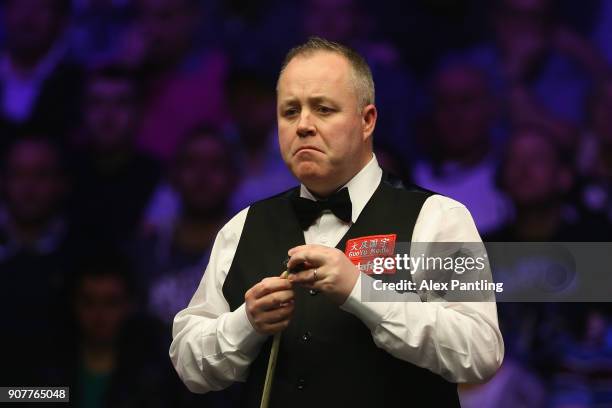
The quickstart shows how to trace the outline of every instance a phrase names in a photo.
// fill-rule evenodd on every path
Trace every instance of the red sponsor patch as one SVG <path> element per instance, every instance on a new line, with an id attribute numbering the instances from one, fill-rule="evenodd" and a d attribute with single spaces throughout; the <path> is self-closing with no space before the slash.
<path id="1" fill-rule="evenodd" d="M 363 272 L 367 274 L 374 274 L 374 258 L 379 258 L 384 259 L 395 255 L 396 234 L 387 234 L 383 235 L 377 235 L 355 238 L 347 241 L 345 252 L 346 256 Z M 394 274 L 396 271 L 394 262 L 392 268 L 384 268 L 382 273 L 387 274 Z"/>

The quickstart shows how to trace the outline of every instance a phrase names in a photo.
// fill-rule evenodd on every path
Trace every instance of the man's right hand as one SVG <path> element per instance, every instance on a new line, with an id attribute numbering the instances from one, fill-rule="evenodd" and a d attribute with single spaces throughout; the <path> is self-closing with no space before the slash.
<path id="1" fill-rule="evenodd" d="M 262 334 L 274 334 L 283 330 L 288 326 L 294 310 L 294 293 L 291 282 L 287 279 L 278 277 L 267 277 L 255 285 L 246 292 L 245 296 L 246 310 L 248 318 L 255 330 Z"/>

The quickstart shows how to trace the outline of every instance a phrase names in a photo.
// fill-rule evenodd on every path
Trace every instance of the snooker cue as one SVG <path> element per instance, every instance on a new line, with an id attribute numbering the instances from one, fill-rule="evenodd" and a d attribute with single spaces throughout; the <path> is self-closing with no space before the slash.
<path id="1" fill-rule="evenodd" d="M 273 379 L 277 361 L 278 351 L 279 353 L 280 342 L 282 331 L 274 335 L 267 368 L 260 408 L 268 408 L 269 405 Z M 285 271 L 279 276 L 282 278 L 286 278 L 289 272 Z"/>

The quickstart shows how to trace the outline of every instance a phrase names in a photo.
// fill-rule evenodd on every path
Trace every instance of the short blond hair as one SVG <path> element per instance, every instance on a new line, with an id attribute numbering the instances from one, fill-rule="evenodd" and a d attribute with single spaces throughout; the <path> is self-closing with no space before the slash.
<path id="1" fill-rule="evenodd" d="M 279 79 L 287 66 L 295 57 L 302 56 L 309 56 L 318 52 L 329 52 L 337 54 L 345 58 L 349 63 L 352 69 L 353 83 L 358 100 L 360 109 L 370 104 L 375 104 L 375 87 L 370 67 L 362 56 L 354 50 L 344 45 L 318 37 L 310 37 L 306 42 L 291 49 L 286 55 L 283 61 L 279 75 Z"/>

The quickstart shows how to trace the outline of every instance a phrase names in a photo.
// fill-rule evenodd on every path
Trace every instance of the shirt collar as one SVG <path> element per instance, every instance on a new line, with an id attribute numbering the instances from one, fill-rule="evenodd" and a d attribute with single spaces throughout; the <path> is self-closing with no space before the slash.
<path id="1" fill-rule="evenodd" d="M 355 223 L 361 212 L 378 187 L 382 177 L 382 170 L 379 165 L 377 160 L 375 154 L 372 154 L 372 159 L 347 183 L 340 188 L 348 187 L 352 205 L 352 217 L 351 221 Z M 316 201 L 316 197 L 301 183 L 300 190 L 300 197 Z"/>

